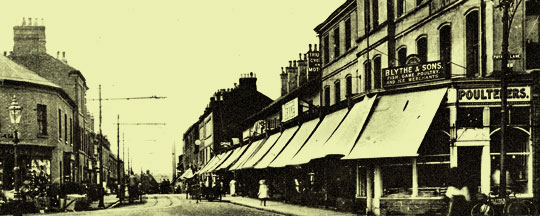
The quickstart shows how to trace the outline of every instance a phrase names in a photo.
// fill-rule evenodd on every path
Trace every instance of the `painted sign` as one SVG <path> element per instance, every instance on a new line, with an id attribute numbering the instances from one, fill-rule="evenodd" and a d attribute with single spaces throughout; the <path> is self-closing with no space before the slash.
<path id="1" fill-rule="evenodd" d="M 468 102 L 472 102 L 476 103 L 481 102 L 501 102 L 501 88 L 475 88 L 473 89 L 458 89 L 458 101 L 461 103 Z M 526 101 L 530 101 L 530 96 L 531 94 L 530 87 L 527 86 L 523 87 L 508 87 L 507 94 L 507 100 L 510 102 Z"/>
<path id="2" fill-rule="evenodd" d="M 282 105 L 282 122 L 285 122 L 294 118 L 298 116 L 298 98 L 296 98 Z"/>
<path id="3" fill-rule="evenodd" d="M 445 79 L 447 78 L 445 71 L 444 64 L 440 61 L 436 61 L 432 62 L 421 63 L 414 65 L 409 65 L 401 67 L 383 69 L 382 73 L 383 77 L 383 88 L 389 88 L 402 85 L 431 81 Z"/>

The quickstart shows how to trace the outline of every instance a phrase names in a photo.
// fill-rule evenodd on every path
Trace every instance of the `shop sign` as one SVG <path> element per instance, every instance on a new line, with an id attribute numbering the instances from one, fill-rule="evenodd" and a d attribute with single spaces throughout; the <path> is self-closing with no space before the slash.
<path id="1" fill-rule="evenodd" d="M 294 118 L 298 116 L 298 106 L 299 108 L 298 102 L 298 98 L 296 98 L 282 105 L 282 122 L 285 122 Z"/>
<path id="2" fill-rule="evenodd" d="M 321 67 L 321 63 L 320 54 L 319 52 L 309 52 L 308 55 L 309 58 L 308 63 L 308 72 L 319 72 Z"/>
<path id="3" fill-rule="evenodd" d="M 389 68 L 383 69 L 383 87 L 386 88 L 416 83 L 446 79 L 447 78 L 443 62 L 439 61 L 427 62 L 423 63 L 419 63 L 416 61 L 410 60 L 406 62 L 413 64 L 401 67 Z"/>
<path id="4" fill-rule="evenodd" d="M 493 102 L 501 102 L 501 88 L 476 88 L 474 89 L 458 89 L 458 101 L 461 103 L 470 103 Z M 507 93 L 507 100 L 510 102 L 523 102 L 530 101 L 530 93 L 531 95 L 530 87 L 526 86 L 527 87 L 508 87 Z"/>

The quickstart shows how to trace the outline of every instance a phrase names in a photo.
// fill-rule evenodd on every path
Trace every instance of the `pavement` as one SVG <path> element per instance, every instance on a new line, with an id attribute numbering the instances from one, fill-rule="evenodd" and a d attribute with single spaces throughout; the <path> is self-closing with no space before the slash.
<path id="1" fill-rule="evenodd" d="M 233 196 L 226 196 L 222 198 L 222 201 L 229 202 L 235 204 L 258 209 L 275 213 L 287 215 L 322 215 L 343 216 L 347 216 L 358 215 L 351 212 L 343 212 L 326 209 L 323 209 L 292 204 L 276 201 L 272 201 L 268 200 L 266 203 L 266 206 L 262 206 L 259 199 L 251 198 L 247 197 Z"/>

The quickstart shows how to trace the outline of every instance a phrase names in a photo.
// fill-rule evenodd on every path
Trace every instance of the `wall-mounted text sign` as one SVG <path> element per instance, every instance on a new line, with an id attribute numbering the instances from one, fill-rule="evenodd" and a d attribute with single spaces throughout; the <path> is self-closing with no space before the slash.
<path id="1" fill-rule="evenodd" d="M 459 89 L 457 95 L 460 103 L 497 102 L 501 101 L 501 88 L 475 88 L 473 89 Z M 531 94 L 530 87 L 527 86 L 523 87 L 508 87 L 507 92 L 507 100 L 510 102 L 526 101 L 530 101 L 530 96 Z"/>
<path id="2" fill-rule="evenodd" d="M 415 65 L 411 65 L 400 67 L 383 69 L 383 88 L 389 88 L 397 86 L 410 84 L 431 81 L 445 79 L 447 78 L 443 62 L 439 61 L 433 62 L 420 63 Z"/>

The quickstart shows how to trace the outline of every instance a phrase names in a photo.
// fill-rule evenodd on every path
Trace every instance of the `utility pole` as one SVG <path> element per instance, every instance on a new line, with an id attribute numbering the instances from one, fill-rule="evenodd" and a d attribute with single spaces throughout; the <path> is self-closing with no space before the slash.
<path id="1" fill-rule="evenodd" d="M 99 185 L 100 195 L 98 207 L 100 208 L 104 208 L 104 197 L 103 178 L 103 173 L 104 175 L 103 168 L 103 141 L 102 126 L 101 128 L 102 122 L 102 115 L 101 94 L 101 85 L 99 85 L 99 132 L 100 136 L 99 145 L 99 181 L 100 187 Z"/>
<path id="2" fill-rule="evenodd" d="M 514 5 L 512 0 L 501 0 L 499 7 L 503 7 L 503 13 L 502 20 L 503 24 L 502 28 L 502 43 L 501 47 L 502 63 L 501 67 L 502 71 L 501 80 L 501 132 L 500 155 L 500 181 L 499 196 L 502 198 L 506 197 L 506 173 L 505 162 L 506 152 L 505 147 L 507 139 L 508 109 L 507 101 L 508 91 L 508 78 L 510 71 L 508 66 L 509 58 L 509 33 L 513 18 L 518 8 L 521 1 Z M 509 10 L 511 8 L 513 9 L 512 14 L 509 14 Z"/>
<path id="3" fill-rule="evenodd" d="M 98 207 L 100 208 L 104 208 L 104 199 L 103 176 L 103 160 L 102 162 L 103 154 L 103 141 L 102 126 L 101 128 L 102 122 L 102 106 L 101 104 L 102 100 L 127 100 L 150 99 L 165 99 L 166 97 L 153 96 L 145 97 L 137 97 L 115 98 L 107 98 L 103 99 L 101 96 L 101 85 L 99 85 L 99 98 L 97 99 L 99 102 L 99 132 L 100 136 L 99 153 L 99 164 L 100 162 L 99 177 L 100 175 L 99 182 L 101 191 L 99 201 Z M 118 134 L 117 139 L 118 154 L 117 157 L 118 161 L 117 162 L 117 170 L 118 168 L 117 174 L 119 174 L 119 163 L 120 165 L 119 156 L 119 136 Z M 120 185 L 120 176 L 118 175 L 117 179 Z M 120 195 L 120 201 L 122 201 L 122 197 Z M 97 100 L 95 99 L 88 99 L 91 100 Z"/>
<path id="4" fill-rule="evenodd" d="M 124 185 L 122 180 L 121 182 L 120 169 L 121 169 L 120 162 L 120 144 L 119 125 L 119 113 L 117 116 L 117 178 L 118 186 L 117 184 L 118 190 L 119 191 L 117 191 L 120 202 L 121 205 L 123 201 L 123 195 L 124 195 L 123 191 L 124 189 L 123 185 Z"/>

